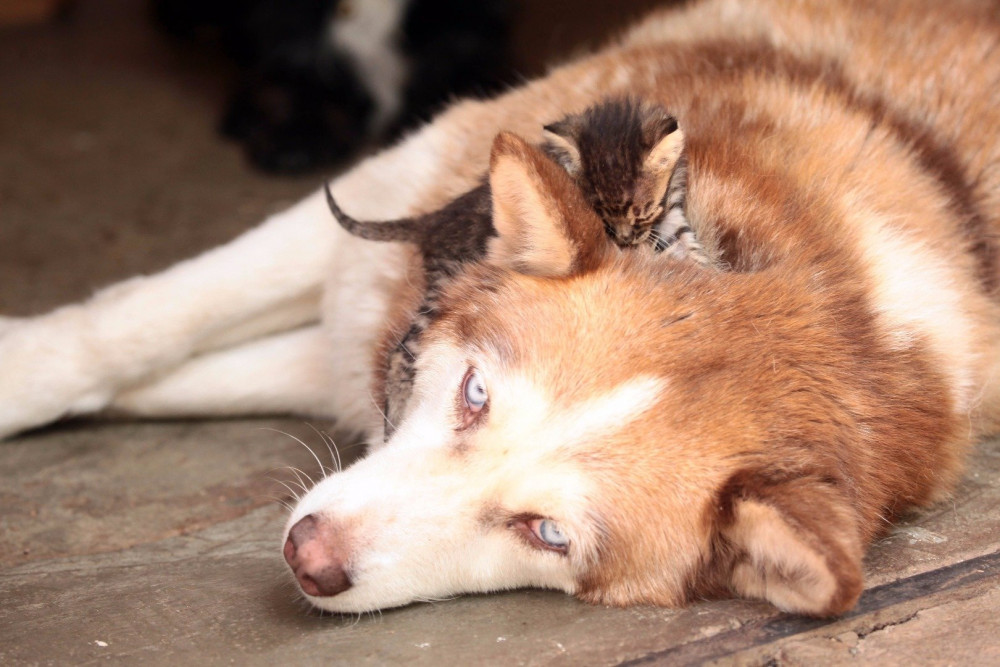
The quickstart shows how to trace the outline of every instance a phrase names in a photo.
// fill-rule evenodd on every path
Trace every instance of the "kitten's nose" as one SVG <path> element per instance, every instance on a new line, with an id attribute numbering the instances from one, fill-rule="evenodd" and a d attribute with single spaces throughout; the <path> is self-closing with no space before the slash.
<path id="1" fill-rule="evenodd" d="M 336 526 L 334 522 L 308 515 L 296 523 L 290 530 L 283 549 L 284 558 L 292 570 L 303 592 L 311 596 L 324 597 L 334 596 L 349 589 L 353 585 L 345 568 L 346 552 L 343 536 Z"/>
<path id="2" fill-rule="evenodd" d="M 607 233 L 617 244 L 625 244 L 627 236 L 631 233 L 631 226 L 627 221 L 616 218 L 611 218 L 604 221 L 605 229 Z"/>
<path id="3" fill-rule="evenodd" d="M 625 220 L 623 223 L 616 226 L 617 233 L 616 236 L 618 243 L 622 245 L 630 245 L 636 243 L 636 227 Z"/>

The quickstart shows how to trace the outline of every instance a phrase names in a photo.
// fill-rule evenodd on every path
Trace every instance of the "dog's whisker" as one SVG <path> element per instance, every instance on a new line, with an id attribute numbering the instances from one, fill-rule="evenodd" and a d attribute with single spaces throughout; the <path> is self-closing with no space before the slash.
<path id="1" fill-rule="evenodd" d="M 341 466 L 339 454 L 335 454 L 336 445 L 332 437 L 325 432 L 318 429 L 311 423 L 306 423 L 321 439 L 328 450 L 331 460 L 333 466 L 331 470 L 333 472 L 341 473 Z"/>
<path id="2" fill-rule="evenodd" d="M 275 479 L 274 481 L 286 488 L 295 500 L 297 502 L 299 502 L 301 498 L 299 494 L 288 484 L 281 480 Z M 303 486 L 303 491 L 308 491 L 304 488 Z"/>
<path id="3" fill-rule="evenodd" d="M 293 510 L 293 506 L 287 502 L 282 498 L 271 495 L 265 495 L 261 497 L 276 503 L 280 505 L 285 509 L 290 512 Z"/>
<path id="4" fill-rule="evenodd" d="M 333 437 L 324 431 L 320 434 L 324 436 L 324 440 L 330 450 L 336 466 L 337 472 L 341 472 L 343 469 L 341 455 L 338 447 Z"/>
<path id="5" fill-rule="evenodd" d="M 328 469 L 332 472 L 340 472 L 340 466 L 336 456 L 334 453 L 335 444 L 331 447 L 332 438 L 323 431 L 319 430 L 311 423 L 307 425 L 321 438 L 321 440 L 326 447 L 330 456 L 331 462 L 331 467 Z"/>
<path id="6" fill-rule="evenodd" d="M 310 488 L 316 485 L 312 478 L 299 468 L 291 466 L 288 466 L 288 468 L 297 478 L 299 483 L 302 487 L 304 491 L 308 491 L 309 487 Z M 304 477 L 309 480 L 310 484 L 307 486 L 303 480 L 303 476 Z"/>
<path id="7" fill-rule="evenodd" d="M 300 444 L 313 456 L 319 467 L 323 478 L 327 477 L 327 473 L 321 461 L 314 451 L 302 440 L 294 435 L 281 430 L 267 427 L 261 427 L 262 430 L 269 430 L 288 436 Z M 309 475 L 306 476 L 314 486 L 316 484 Z"/>
<path id="8" fill-rule="evenodd" d="M 332 436 L 329 436 L 329 443 L 336 457 L 337 467 L 338 471 L 342 471 L 343 467 L 341 453 Z"/>
<path id="9" fill-rule="evenodd" d="M 283 486 L 298 500 L 298 494 L 290 487 L 288 483 L 281 479 L 273 476 L 268 475 L 267 478 L 274 482 Z M 289 467 L 286 466 L 280 469 L 285 470 L 292 471 Z M 301 489 L 304 491 L 308 490 L 300 484 Z M 288 481 L 292 483 L 296 483 L 290 480 Z"/>
<path id="10" fill-rule="evenodd" d="M 445 602 L 457 599 L 457 596 L 453 595 L 440 597 L 432 596 L 422 596 L 414 599 L 415 601 L 425 603 L 434 603 Z"/>
<path id="11" fill-rule="evenodd" d="M 378 404 L 373 395 L 369 391 L 369 397 L 378 412 L 389 425 L 395 430 L 397 427 L 387 416 L 383 410 Z"/>
<path id="12" fill-rule="evenodd" d="M 267 475 L 266 479 L 270 480 L 276 484 L 280 484 L 284 487 L 290 491 L 287 484 L 283 481 L 272 475 Z"/>

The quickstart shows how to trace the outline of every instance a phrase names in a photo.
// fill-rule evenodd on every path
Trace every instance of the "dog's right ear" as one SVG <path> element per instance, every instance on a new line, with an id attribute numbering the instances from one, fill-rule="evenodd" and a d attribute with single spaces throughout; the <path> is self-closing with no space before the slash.
<path id="1" fill-rule="evenodd" d="M 498 236 L 490 242 L 489 261 L 525 274 L 549 277 L 563 277 L 595 268 L 609 250 L 602 223 L 587 203 L 567 173 L 546 156 L 543 152 L 512 133 L 502 132 L 495 138 L 491 154 L 489 178 L 492 199 L 493 223 Z"/>
<path id="2" fill-rule="evenodd" d="M 720 564 L 731 591 L 743 596 L 764 599 L 785 611 L 823 617 L 841 614 L 853 607 L 863 588 L 861 561 L 863 550 L 854 512 L 840 490 L 824 480 L 808 475 L 781 478 L 752 471 L 744 471 L 733 476 L 721 492 L 718 507 L 718 531 L 732 557 Z"/>

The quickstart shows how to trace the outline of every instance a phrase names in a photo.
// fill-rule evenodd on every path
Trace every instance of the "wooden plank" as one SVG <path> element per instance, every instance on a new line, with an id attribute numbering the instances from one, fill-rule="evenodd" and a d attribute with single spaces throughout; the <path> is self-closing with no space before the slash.
<path id="1" fill-rule="evenodd" d="M 621 663 L 626 666 L 668 663 L 672 665 L 703 664 L 724 658 L 728 662 L 737 656 L 750 661 L 755 657 L 763 658 L 774 653 L 781 643 L 792 638 L 800 639 L 819 635 L 832 637 L 851 630 L 862 637 L 875 630 L 909 620 L 919 611 L 947 602 L 971 597 L 1000 586 L 1000 551 L 875 587 L 865 592 L 854 610 L 836 619 L 813 619 L 787 614 L 749 623 L 740 628 L 702 640 L 686 643 Z"/>

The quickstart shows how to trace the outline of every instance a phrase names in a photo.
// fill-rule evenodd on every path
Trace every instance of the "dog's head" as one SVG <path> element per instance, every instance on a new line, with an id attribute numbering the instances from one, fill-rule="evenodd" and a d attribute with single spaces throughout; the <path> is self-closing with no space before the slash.
<path id="1" fill-rule="evenodd" d="M 522 587 L 556 588 L 597 603 L 677 605 L 703 594 L 734 593 L 768 599 L 782 608 L 814 614 L 833 614 L 850 608 L 860 591 L 861 540 L 854 515 L 830 463 L 807 447 L 785 447 L 784 441 L 833 437 L 816 418 L 795 363 L 777 368 L 770 352 L 794 356 L 803 344 L 793 340 L 797 304 L 773 303 L 755 277 L 704 271 L 640 248 L 623 251 L 606 240 L 602 225 L 564 171 L 534 148 L 511 134 L 500 134 L 494 145 L 489 172 L 496 231 L 486 260 L 472 265 L 444 291 L 437 317 L 424 334 L 411 400 L 390 441 L 364 459 L 317 484 L 294 509 L 285 532 L 285 556 L 310 602 L 328 611 L 357 612 L 456 595 Z M 771 340 L 742 314 L 774 311 Z"/>

